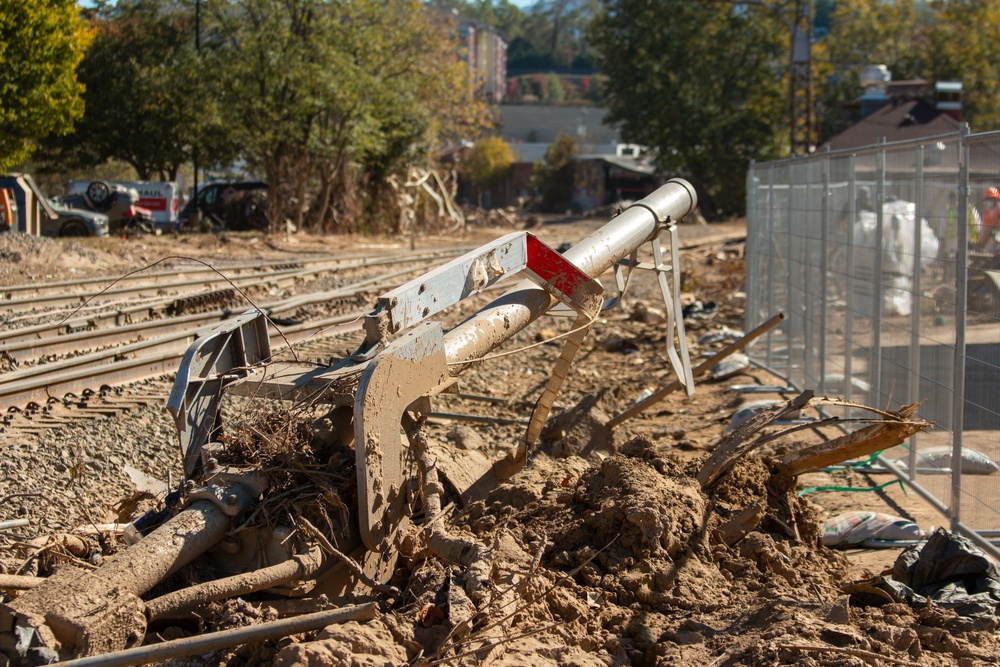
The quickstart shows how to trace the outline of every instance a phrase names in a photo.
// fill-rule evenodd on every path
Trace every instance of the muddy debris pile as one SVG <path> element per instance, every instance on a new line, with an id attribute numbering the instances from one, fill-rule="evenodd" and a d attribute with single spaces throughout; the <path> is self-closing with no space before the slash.
<path id="1" fill-rule="evenodd" d="M 263 535 L 279 523 L 298 554 L 317 548 L 314 558 L 336 560 L 355 576 L 354 585 L 333 596 L 310 584 L 256 585 L 250 579 L 281 565 L 243 564 L 248 573 L 221 578 L 217 566 L 200 558 L 142 594 L 149 621 L 144 636 L 130 651 L 164 649 L 157 659 L 175 665 L 524 665 L 662 665 L 869 664 L 964 665 L 993 664 L 1000 656 L 991 625 L 933 605 L 912 606 L 878 594 L 872 585 L 848 581 L 846 557 L 822 545 L 818 507 L 796 494 L 796 465 L 817 455 L 815 449 L 764 431 L 761 426 L 812 399 L 807 394 L 756 416 L 704 458 L 684 460 L 671 452 L 672 442 L 606 432 L 607 416 L 621 409 L 612 396 L 599 392 L 552 418 L 528 466 L 478 499 L 465 501 L 436 468 L 427 440 L 439 434 L 418 420 L 408 422 L 419 486 L 409 489 L 408 518 L 381 570 L 350 548 L 357 523 L 350 450 L 336 435 L 337 414 L 282 408 L 242 413 L 215 452 L 219 469 L 252 468 L 270 480 L 260 502 L 240 516 L 235 534 Z M 32 570 L 0 576 L 7 609 L 18 609 L 18 597 L 31 593 L 24 574 L 61 575 L 82 568 L 82 563 L 35 559 Z M 20 633 L 0 646 L 11 665 L 39 664 L 58 655 L 39 638 Z M 105 537 L 87 539 L 75 561 L 120 549 Z M 79 544 L 66 535 L 47 543 L 49 552 L 77 554 Z M 883 429 L 900 428 L 907 415 L 880 424 Z M 197 644 L 214 636 L 220 645 Z"/>

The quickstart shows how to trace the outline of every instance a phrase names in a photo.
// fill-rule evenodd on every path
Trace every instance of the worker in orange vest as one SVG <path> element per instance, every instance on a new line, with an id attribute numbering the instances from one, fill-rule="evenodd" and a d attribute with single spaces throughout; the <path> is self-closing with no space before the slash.
<path id="1" fill-rule="evenodd" d="M 991 249 L 996 249 L 990 247 L 994 240 L 994 235 L 1000 232 L 1000 191 L 995 187 L 989 187 L 984 194 L 984 208 L 981 216 L 982 220 L 982 228 L 977 241 L 974 245 L 974 249 L 981 251 Z"/>

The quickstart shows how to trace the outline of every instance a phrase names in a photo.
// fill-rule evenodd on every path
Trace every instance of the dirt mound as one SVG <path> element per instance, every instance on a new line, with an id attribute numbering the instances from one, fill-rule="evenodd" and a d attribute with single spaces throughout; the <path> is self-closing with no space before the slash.
<path id="1" fill-rule="evenodd" d="M 473 536 L 487 546 L 493 564 L 489 595 L 477 607 L 465 594 L 468 571 L 423 552 L 396 575 L 405 582 L 406 600 L 372 624 L 328 627 L 315 641 L 287 646 L 277 653 L 274 664 L 283 667 L 327 664 L 374 665 L 431 664 L 556 665 L 674 665 L 873 664 L 884 657 L 894 664 L 988 664 L 1000 656 L 990 634 L 975 630 L 951 612 L 893 604 L 865 606 L 841 590 L 847 559 L 821 546 L 816 509 L 807 501 L 788 497 L 766 462 L 752 457 L 737 464 L 711 493 L 704 493 L 693 477 L 694 466 L 665 453 L 649 439 L 637 438 L 624 444 L 619 452 L 573 476 L 582 459 L 538 456 L 529 468 L 454 518 L 448 530 Z M 746 504 L 760 501 L 767 505 L 760 525 L 730 546 L 721 527 Z M 792 511 L 798 532 L 777 517 Z"/>

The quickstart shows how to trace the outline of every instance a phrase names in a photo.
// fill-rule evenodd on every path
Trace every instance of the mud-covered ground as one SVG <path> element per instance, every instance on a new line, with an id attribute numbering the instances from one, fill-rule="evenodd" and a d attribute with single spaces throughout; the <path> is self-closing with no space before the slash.
<path id="1" fill-rule="evenodd" d="M 479 550 L 473 568 L 441 558 L 418 530 L 410 532 L 391 583 L 398 592 L 354 599 L 378 599 L 381 610 L 374 620 L 333 625 L 319 632 L 188 659 L 174 664 L 275 665 L 677 665 L 988 665 L 1000 659 L 993 628 L 935 608 L 917 608 L 844 592 L 844 586 L 890 570 L 900 549 L 838 551 L 820 546 L 821 521 L 847 510 L 881 511 L 909 518 L 926 530 L 945 521 L 917 498 L 893 487 L 870 493 L 820 492 L 798 497 L 798 489 L 821 486 L 871 487 L 887 479 L 845 471 L 785 478 L 764 458 L 749 455 L 706 491 L 695 477 L 740 404 L 777 396 L 740 393 L 733 386 L 781 383 L 755 367 L 725 379 L 700 381 L 692 397 L 680 391 L 612 430 L 605 422 L 644 394 L 669 384 L 675 377 L 667 362 L 662 301 L 650 274 L 635 275 L 621 307 L 603 314 L 588 335 L 528 466 L 481 499 L 462 503 L 451 480 L 447 456 L 497 460 L 522 440 L 526 421 L 562 348 L 557 336 L 571 328 L 571 318 L 546 318 L 516 336 L 496 355 L 463 373 L 457 393 L 438 396 L 425 429 L 444 482 L 444 516 L 436 526 Z M 277 253 L 318 252 L 326 247 L 391 249 L 395 240 L 215 237 L 76 244 L 9 249 L 0 235 L 0 279 L 18 283 L 29 275 L 52 279 L 98 270 L 122 272 L 163 254 L 281 257 Z M 681 226 L 682 243 L 711 242 L 682 253 L 683 302 L 715 302 L 715 315 L 685 321 L 694 364 L 725 344 L 698 340 L 725 327 L 742 330 L 743 246 L 721 240 L 741 229 L 735 225 Z M 161 452 L 142 455 L 149 444 L 140 429 L 107 431 L 92 423 L 63 436 L 76 442 L 101 443 L 101 433 L 114 433 L 100 454 L 107 476 L 120 460 L 162 480 L 167 477 Z M 58 507 L 59 522 L 28 513 L 34 523 L 28 533 L 5 532 L 3 564 L 9 573 L 24 561 L 11 535 L 27 538 L 71 525 L 114 519 L 120 486 L 88 506 L 106 509 L 104 516 L 74 516 L 73 507 Z M 203 611 L 202 630 L 259 623 L 275 616 L 267 604 L 249 595 L 246 603 L 228 602 Z M 32 470 L 47 470 L 41 459 L 59 456 L 59 447 L 27 447 L 39 464 L 19 466 L 0 480 L 0 497 L 65 484 L 63 479 L 32 479 Z M 576 240 L 601 221 L 548 224 L 535 231 L 553 243 Z M 726 522 L 758 503 L 764 516 L 742 539 L 727 539 Z M 465 237 L 416 239 L 416 244 L 471 243 L 512 230 L 476 228 Z M 817 441 L 820 435 L 803 430 L 782 442 L 787 449 Z M 196 628 L 158 628 L 159 638 L 192 635 Z M 453 324 L 492 296 L 445 315 Z M 99 495 L 100 475 L 75 484 Z M 95 450 L 62 443 L 78 457 L 99 456 Z M 9 504 L 0 508 L 0 520 L 26 515 Z M 154 415 L 143 422 L 163 428 Z M 19 252 L 20 263 L 6 257 Z"/>

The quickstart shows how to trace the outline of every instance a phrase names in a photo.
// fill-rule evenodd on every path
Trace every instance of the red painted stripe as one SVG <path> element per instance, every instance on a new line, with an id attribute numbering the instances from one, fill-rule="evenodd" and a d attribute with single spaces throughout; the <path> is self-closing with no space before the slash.
<path id="1" fill-rule="evenodd" d="M 150 210 L 157 211 L 167 211 L 167 199 L 162 197 L 156 198 L 151 197 L 149 198 L 142 198 L 138 200 L 137 205 Z"/>
<path id="2" fill-rule="evenodd" d="M 550 284 L 561 293 L 573 299 L 576 289 L 581 285 L 591 281 L 590 277 L 536 237 L 531 234 L 527 234 L 527 267 L 542 279 Z"/>

